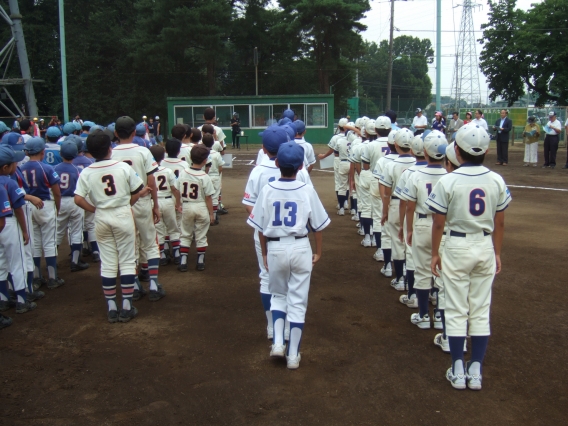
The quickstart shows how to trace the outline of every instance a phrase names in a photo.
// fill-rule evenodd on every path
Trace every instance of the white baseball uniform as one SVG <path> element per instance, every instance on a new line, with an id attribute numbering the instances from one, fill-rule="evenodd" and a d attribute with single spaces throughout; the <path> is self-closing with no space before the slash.
<path id="1" fill-rule="evenodd" d="M 505 210 L 511 201 L 511 195 L 502 177 L 483 166 L 463 164 L 459 169 L 442 177 L 432 191 L 426 203 L 429 208 L 437 214 L 446 214 L 447 232 L 442 259 L 442 276 L 445 292 L 445 304 L 446 334 L 453 337 L 474 336 L 486 336 L 490 335 L 489 316 L 492 284 L 496 269 L 495 255 L 491 234 L 494 229 L 494 218 L 496 213 Z"/>
<path id="2" fill-rule="evenodd" d="M 372 218 L 372 208 L 370 191 L 371 185 L 371 174 L 370 170 L 364 170 L 362 167 L 362 159 L 363 153 L 370 141 L 365 140 L 355 145 L 351 150 L 350 162 L 361 165 L 361 170 L 360 174 L 355 173 L 355 184 L 357 195 L 357 209 L 360 214 L 360 217 L 367 218 Z"/>
<path id="3" fill-rule="evenodd" d="M 4 228 L 0 233 L 0 281 L 7 281 L 8 272 L 12 274 L 13 285 L 16 292 L 26 289 L 27 276 L 26 259 L 23 242 L 22 232 L 15 216 L 14 210 L 17 208 L 26 208 L 24 199 L 25 193 L 14 181 L 7 176 L 0 176 L 0 217 L 5 218 L 5 224 Z"/>
<path id="4" fill-rule="evenodd" d="M 208 174 L 211 179 L 215 192 L 212 197 L 213 205 L 216 208 L 219 204 L 219 198 L 221 191 L 221 183 L 222 175 L 219 171 L 219 168 L 225 164 L 221 154 L 219 152 L 211 150 L 207 165 L 209 166 L 209 170 Z"/>
<path id="5" fill-rule="evenodd" d="M 303 136 L 299 138 L 295 138 L 294 141 L 298 144 L 303 147 L 304 151 L 304 168 L 307 170 L 308 167 L 316 163 L 316 159 L 313 147 L 310 143 L 305 140 Z"/>
<path id="6" fill-rule="evenodd" d="M 394 152 L 390 152 L 390 153 L 379 159 L 375 165 L 373 172 L 373 176 L 377 181 L 372 185 L 379 185 L 380 179 L 388 163 L 392 162 L 399 157 L 398 153 Z M 392 249 L 392 239 L 387 225 L 388 219 L 384 226 L 381 227 L 381 249 Z M 382 198 L 381 200 L 381 213 L 380 211 L 381 220 L 382 222 Z M 380 196 L 380 190 L 379 193 Z"/>
<path id="7" fill-rule="evenodd" d="M 169 236 L 171 241 L 176 241 L 180 239 L 180 232 L 176 217 L 175 200 L 172 194 L 172 187 L 179 190 L 177 178 L 172 170 L 161 165 L 159 165 L 157 170 L 154 174 L 156 181 L 158 200 L 161 219 L 156 226 L 159 245 L 164 244 L 165 237 Z"/>
<path id="8" fill-rule="evenodd" d="M 349 144 L 348 139 L 342 135 L 336 139 L 335 148 L 338 153 L 336 158 L 339 159 L 339 163 L 337 167 L 337 171 L 335 174 L 335 189 L 340 196 L 346 196 L 349 189 L 349 172 L 350 166 L 349 159 Z"/>
<path id="9" fill-rule="evenodd" d="M 373 233 L 381 232 L 382 208 L 382 200 L 380 196 L 379 185 L 374 178 L 372 172 L 380 158 L 384 157 L 390 153 L 390 149 L 388 145 L 388 137 L 379 137 L 378 139 L 368 142 L 365 146 L 362 152 L 361 157 L 362 162 L 369 164 L 369 173 L 365 173 L 368 182 L 371 208 L 371 217 L 373 220 Z"/>
<path id="10" fill-rule="evenodd" d="M 61 207 L 57 219 L 57 247 L 61 244 L 65 235 L 68 234 L 69 244 L 81 244 L 83 241 L 83 234 L 84 210 L 75 204 L 74 199 L 74 193 L 80 173 L 80 169 L 73 164 L 64 162 L 56 165 L 55 170 L 60 177 L 61 203 Z"/>

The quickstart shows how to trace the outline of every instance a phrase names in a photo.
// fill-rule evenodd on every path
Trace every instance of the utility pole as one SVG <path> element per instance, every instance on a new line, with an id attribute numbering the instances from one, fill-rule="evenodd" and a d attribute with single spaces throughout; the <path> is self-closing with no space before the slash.
<path id="1" fill-rule="evenodd" d="M 69 122 L 68 92 L 67 81 L 66 56 L 65 26 L 64 17 L 64 0 L 59 0 L 59 15 L 60 37 L 61 68 L 63 102 L 64 122 Z"/>
<path id="2" fill-rule="evenodd" d="M 24 89 L 29 111 L 29 116 L 36 117 L 38 113 L 29 64 L 25 42 L 23 30 L 21 22 L 22 16 L 20 15 L 18 1 L 16 0 L 9 0 L 10 12 L 11 13 L 10 17 L 13 23 L 12 30 L 13 36 L 15 40 L 22 74 L 22 78 L 24 81 Z"/>
<path id="3" fill-rule="evenodd" d="M 389 110 L 391 107 L 391 98 L 392 82 L 393 60 L 393 43 L 394 21 L 394 0 L 390 0 L 391 2 L 390 32 L 389 45 L 388 73 L 387 80 L 386 110 Z"/>
<path id="4" fill-rule="evenodd" d="M 255 72 L 256 90 L 256 96 L 258 96 L 258 61 L 258 49 L 256 46 L 254 49 L 254 58 Z"/>
<path id="5" fill-rule="evenodd" d="M 356 62 L 356 90 L 355 97 L 358 98 L 359 96 L 359 73 L 358 64 L 359 60 L 357 57 Z"/>
<path id="6" fill-rule="evenodd" d="M 437 0 L 437 28 L 436 51 L 436 111 L 442 111 L 441 104 L 441 0 Z"/>

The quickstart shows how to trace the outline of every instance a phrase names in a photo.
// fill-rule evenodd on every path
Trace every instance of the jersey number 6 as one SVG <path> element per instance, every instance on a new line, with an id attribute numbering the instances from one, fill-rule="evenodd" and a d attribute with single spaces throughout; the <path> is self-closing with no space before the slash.
<path id="1" fill-rule="evenodd" d="M 486 206 L 484 198 L 482 198 L 486 196 L 485 192 L 481 189 L 473 189 L 470 193 L 470 209 L 469 207 L 470 213 L 474 216 L 481 216 L 485 211 Z"/>
<path id="2" fill-rule="evenodd" d="M 278 226 L 282 226 L 283 222 L 286 227 L 293 227 L 296 225 L 297 209 L 297 203 L 289 201 L 284 204 L 284 209 L 288 209 L 288 215 L 284 219 L 284 221 L 281 220 L 281 201 L 277 201 L 273 203 L 275 215 L 274 220 L 272 224 L 274 227 Z"/>

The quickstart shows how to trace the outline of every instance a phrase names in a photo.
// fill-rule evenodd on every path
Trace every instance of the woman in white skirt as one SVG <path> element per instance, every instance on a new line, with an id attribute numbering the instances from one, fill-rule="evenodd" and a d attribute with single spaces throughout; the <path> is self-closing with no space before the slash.
<path id="1" fill-rule="evenodd" d="M 528 118 L 528 123 L 525 127 L 523 134 L 523 138 L 525 145 L 524 167 L 530 166 L 537 167 L 538 143 L 540 135 L 540 127 L 536 122 L 536 118 L 532 116 Z"/>

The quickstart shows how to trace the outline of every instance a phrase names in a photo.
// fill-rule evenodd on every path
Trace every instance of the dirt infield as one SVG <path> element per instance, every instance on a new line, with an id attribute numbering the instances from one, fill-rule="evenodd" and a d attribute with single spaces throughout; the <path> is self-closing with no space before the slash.
<path id="1" fill-rule="evenodd" d="M 565 221 L 568 204 L 568 192 L 511 187 L 513 202 L 507 211 L 502 273 L 496 280 L 493 293 L 492 332 L 485 363 L 483 391 L 454 391 L 444 377 L 451 359 L 432 343 L 436 330 L 420 330 L 409 322 L 412 311 L 398 302 L 399 293 L 389 287 L 389 280 L 378 274 L 382 264 L 372 260 L 373 248 L 363 249 L 350 216 L 336 217 L 332 173 L 314 170 L 311 177 L 333 221 L 324 234 L 323 257 L 314 270 L 302 350 L 302 364 L 298 371 L 287 371 L 284 360 L 270 360 L 258 287 L 257 268 L 251 229 L 240 201 L 254 154 L 253 150 L 236 152 L 235 168 L 223 173 L 223 200 L 231 213 L 221 217 L 221 224 L 210 230 L 205 272 L 179 273 L 173 264 L 160 269 L 160 277 L 168 296 L 155 304 L 145 299 L 135 303 L 140 316 L 127 324 L 108 324 L 97 266 L 71 275 L 65 248 L 60 255 L 59 269 L 67 284 L 48 293 L 36 311 L 23 315 L 8 311 L 15 324 L 0 332 L 0 425 L 136 425 L 207 424 L 414 424 L 434 425 L 489 424 L 565 424 L 568 417 L 567 369 L 568 337 L 564 262 L 568 245 Z M 517 147 L 510 152 L 510 166 L 498 168 L 510 185 L 567 188 L 568 171 L 522 167 L 522 152 Z M 487 164 L 494 168 L 495 156 L 490 154 Z M 190 262 L 195 261 L 195 249 L 191 249 Z"/>

